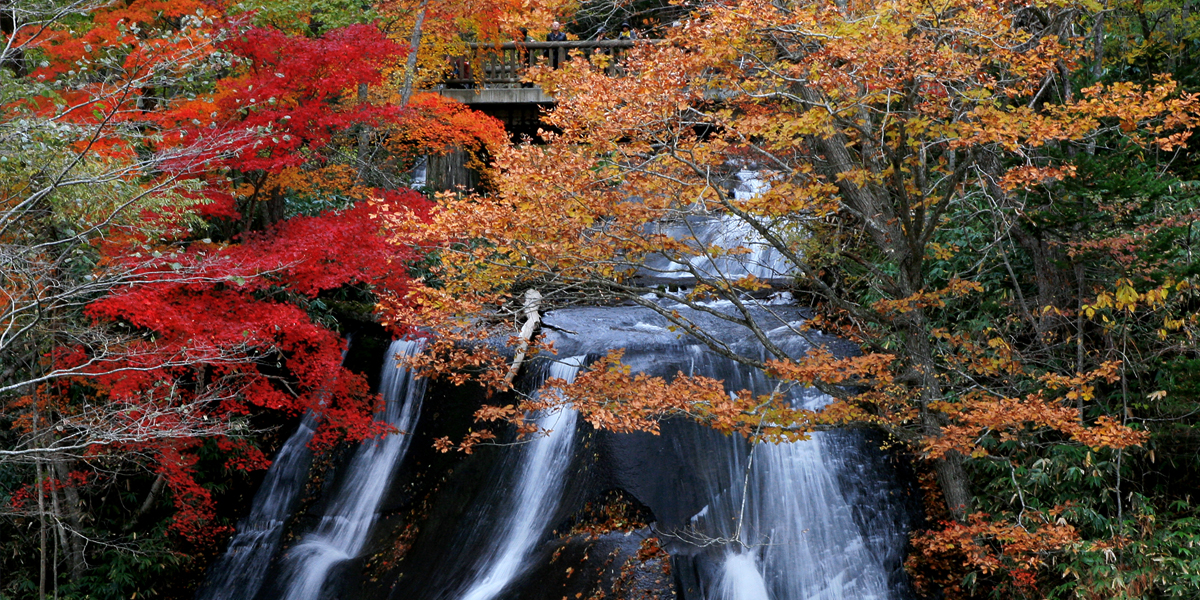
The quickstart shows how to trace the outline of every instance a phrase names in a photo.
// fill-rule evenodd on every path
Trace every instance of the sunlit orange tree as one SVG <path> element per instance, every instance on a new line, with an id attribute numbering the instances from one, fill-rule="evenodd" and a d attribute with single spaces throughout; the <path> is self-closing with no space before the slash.
<path id="1" fill-rule="evenodd" d="M 1167 543 L 1128 558 L 1191 525 L 1148 527 L 1155 508 L 1129 484 L 1130 465 L 1149 438 L 1147 425 L 1168 393 L 1149 357 L 1194 356 L 1194 270 L 1166 268 L 1184 260 L 1196 202 L 1193 188 L 1174 179 L 1170 165 L 1185 165 L 1200 102 L 1167 75 L 1150 75 L 1132 83 L 1091 78 L 1099 6 L 1086 2 L 878 1 L 815 3 L 750 1 L 703 2 L 659 44 L 639 47 L 616 79 L 583 59 L 535 78 L 558 99 L 544 144 L 520 146 L 502 156 L 500 193 L 488 198 L 444 199 L 429 235 L 449 243 L 435 282 L 418 296 L 424 314 L 394 311 L 462 336 L 466 325 L 523 321 L 521 290 L 538 289 L 543 309 L 581 303 L 630 302 L 658 312 L 678 330 L 730 358 L 795 384 L 818 387 L 836 399 L 819 414 L 742 393 L 729 402 L 716 381 L 651 380 L 626 374 L 614 353 L 562 393 L 597 426 L 653 430 L 659 419 L 686 413 L 727 431 L 774 439 L 793 438 L 815 428 L 862 422 L 884 430 L 928 467 L 929 529 L 916 537 L 913 567 L 919 584 L 957 594 L 1101 593 L 1113 584 L 1132 595 L 1195 590 L 1189 556 Z M 754 297 L 785 289 L 818 311 L 794 336 L 818 329 L 858 342 L 862 356 L 841 358 L 819 347 L 806 356 L 790 356 L 774 343 L 756 318 Z M 672 305 L 710 312 L 713 299 L 730 303 L 725 318 L 762 342 L 767 357 L 739 354 Z M 666 235 L 664 226 L 698 216 L 721 217 L 753 232 L 746 242 L 716 244 L 695 235 Z M 786 282 L 757 280 L 743 269 L 696 269 L 693 257 L 749 262 L 763 246 L 785 257 Z M 651 283 L 646 265 L 672 264 L 695 283 L 679 291 Z M 768 188 L 758 194 L 733 194 L 734 171 L 753 170 Z M 485 361 L 477 352 L 447 345 L 439 367 Z M 1129 179 L 1146 183 L 1145 193 L 1114 182 L 1113 164 L 1129 165 Z M 485 410 L 480 417 L 518 419 L 528 405 Z"/>

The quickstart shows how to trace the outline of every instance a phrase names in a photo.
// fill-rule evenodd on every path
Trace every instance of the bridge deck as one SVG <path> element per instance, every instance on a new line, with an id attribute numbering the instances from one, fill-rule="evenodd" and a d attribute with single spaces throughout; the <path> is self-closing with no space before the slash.
<path id="1" fill-rule="evenodd" d="M 543 92 L 540 87 L 534 86 L 527 88 L 490 88 L 452 89 L 444 88 L 435 90 L 437 93 L 477 108 L 482 108 L 474 105 L 514 105 L 518 104 L 539 105 L 549 105 L 555 102 L 553 97 Z"/>
<path id="2" fill-rule="evenodd" d="M 554 99 L 536 86 L 529 86 L 522 81 L 529 68 L 539 64 L 556 68 L 577 55 L 590 60 L 599 54 L 610 58 L 604 69 L 611 76 L 619 76 L 624 73 L 623 60 L 629 49 L 640 43 L 655 43 L 659 40 L 586 40 L 558 42 L 510 42 L 499 44 L 469 44 L 467 54 L 450 57 L 451 74 L 446 81 L 433 91 L 471 105 L 545 105 L 554 103 Z"/>

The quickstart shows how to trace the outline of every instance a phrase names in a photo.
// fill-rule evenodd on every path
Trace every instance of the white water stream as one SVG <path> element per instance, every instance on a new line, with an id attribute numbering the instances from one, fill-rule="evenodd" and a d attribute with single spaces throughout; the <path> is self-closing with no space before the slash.
<path id="1" fill-rule="evenodd" d="M 313 436 L 316 425 L 316 416 L 310 412 L 304 418 L 296 431 L 285 443 L 274 459 L 260 488 L 255 495 L 250 514 L 237 525 L 237 532 L 221 559 L 211 567 L 208 583 L 197 596 L 198 600 L 222 600 L 232 598 L 253 598 L 262 586 L 271 560 L 278 548 L 286 519 L 290 516 L 309 469 L 311 456 L 308 445 Z"/>
<path id="2" fill-rule="evenodd" d="M 339 563 L 356 557 L 366 543 L 370 530 L 376 519 L 378 506 L 389 486 L 392 472 L 406 451 L 411 437 L 409 433 L 416 422 L 424 395 L 425 379 L 415 379 L 410 372 L 396 364 L 390 369 L 385 369 L 381 377 L 380 390 L 387 404 L 382 419 L 400 431 L 381 438 L 363 442 L 346 468 L 346 476 L 315 530 L 304 535 L 300 542 L 288 550 L 281 562 L 285 572 L 283 597 L 289 600 L 314 600 L 318 598 L 331 569 Z M 391 343 L 388 356 L 405 357 L 420 351 L 422 342 L 402 340 Z"/>
<path id="3" fill-rule="evenodd" d="M 711 503 L 690 520 L 696 540 L 713 540 L 718 568 L 714 578 L 708 582 L 706 600 L 885 600 L 889 598 L 887 569 L 880 558 L 873 553 L 836 478 L 837 458 L 831 455 L 829 434 L 816 432 L 808 440 L 781 444 L 761 443 L 751 447 L 736 436 L 728 438 L 728 450 L 713 448 L 710 442 L 700 443 L 692 452 L 714 454 L 713 459 L 724 460 L 728 484 L 722 489 L 711 489 Z M 727 380 L 732 386 L 767 391 L 771 385 L 761 373 L 752 373 L 724 359 L 705 354 L 692 360 L 693 373 Z M 828 397 L 811 391 L 799 394 L 795 390 L 792 402 L 813 410 L 828 402 Z"/>
<path id="4" fill-rule="evenodd" d="M 735 550 L 727 553 L 724 560 L 717 589 L 716 597 L 728 600 L 770 600 L 770 595 L 753 552 Z"/>
<path id="5" fill-rule="evenodd" d="M 730 466 L 747 491 L 743 501 L 742 486 L 732 485 L 728 494 L 715 500 L 698 529 L 717 535 L 740 538 L 726 546 L 719 584 L 710 600 L 885 600 L 889 598 L 886 569 L 871 552 L 835 479 L 832 462 L 825 454 L 824 434 L 816 433 L 807 441 L 775 445 L 763 444 L 754 449 L 753 464 L 745 481 L 749 457 L 740 452 L 733 455 Z"/>
<path id="6" fill-rule="evenodd" d="M 526 558 L 541 540 L 551 525 L 563 492 L 568 468 L 571 462 L 577 415 L 575 410 L 566 408 L 539 415 L 534 420 L 540 428 L 549 429 L 551 434 L 535 438 L 521 449 L 510 492 L 500 507 L 499 526 L 484 543 L 489 545 L 477 563 L 481 567 L 459 598 L 463 600 L 492 600 L 523 572 Z M 548 377 L 572 382 L 583 363 L 584 355 L 551 364 Z"/>

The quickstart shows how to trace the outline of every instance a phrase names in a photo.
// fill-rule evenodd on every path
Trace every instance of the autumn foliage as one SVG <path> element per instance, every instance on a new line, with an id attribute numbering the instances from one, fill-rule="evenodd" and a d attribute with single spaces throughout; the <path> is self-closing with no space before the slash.
<path id="1" fill-rule="evenodd" d="M 0 541 L 5 569 L 45 596 L 59 583 L 44 567 L 60 553 L 78 587 L 101 554 L 88 538 L 176 559 L 209 551 L 227 530 L 218 478 L 267 466 L 253 428 L 315 410 L 323 415 L 317 448 L 385 433 L 364 378 L 342 367 L 345 320 L 380 321 L 396 334 L 418 326 L 433 338 L 413 366 L 458 384 L 473 379 L 490 391 L 510 391 L 513 367 L 491 341 L 507 338 L 533 352 L 552 349 L 514 335 L 527 316 L 520 294 L 538 289 L 542 311 L 570 305 L 629 303 L 660 313 L 679 334 L 790 386 L 819 388 L 833 400 L 816 412 L 699 377 L 657 378 L 631 372 L 615 350 L 556 392 L 476 412 L 484 427 L 438 446 L 465 450 L 493 439 L 502 422 L 533 434 L 527 412 L 570 402 L 594 428 L 656 432 L 664 419 L 690 418 L 761 443 L 796 440 L 819 428 L 875 427 L 918 465 L 928 518 L 915 534 L 909 572 L 921 592 L 946 597 L 1187 597 L 1200 587 L 1200 525 L 1194 520 L 1198 305 L 1194 231 L 1200 212 L 1198 31 L 1190 8 L 1171 2 L 1019 2 L 880 0 L 810 3 L 745 0 L 687 2 L 670 9 L 683 17 L 626 56 L 614 78 L 608 54 L 532 71 L 527 78 L 558 99 L 541 139 L 511 147 L 500 122 L 435 94 L 407 92 L 437 82 L 466 41 L 507 42 L 524 25 L 536 36 L 576 4 L 498 0 L 296 4 L 279 0 L 137 0 L 83 3 L 0 3 L 0 267 L 0 388 L 5 404 L 3 476 L 11 521 L 43 538 Z M 859 346 L 852 356 L 819 347 L 790 355 L 759 326 L 764 295 L 790 292 L 811 314 L 791 335 L 832 334 Z M 427 198 L 410 190 L 410 170 L 420 157 L 460 150 L 485 174 L 487 192 Z M 688 315 L 716 311 L 761 347 L 739 355 Z M 746 237 L 716 241 L 685 230 L 700 219 L 718 219 Z M 763 247 L 782 258 L 786 273 L 754 271 Z M 143 583 L 112 583 L 111 598 L 147 594 Z M 755 175 L 756 194 L 739 188 L 739 172 Z"/>

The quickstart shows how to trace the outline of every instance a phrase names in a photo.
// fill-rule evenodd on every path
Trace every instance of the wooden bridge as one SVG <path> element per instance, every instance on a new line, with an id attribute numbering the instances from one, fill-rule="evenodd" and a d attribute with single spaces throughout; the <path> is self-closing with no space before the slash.
<path id="1" fill-rule="evenodd" d="M 540 42 L 511 42 L 500 44 L 470 44 L 466 54 L 450 58 L 451 74 L 443 83 L 429 90 L 465 103 L 474 109 L 499 119 L 513 138 L 534 137 L 543 125 L 540 120 L 543 110 L 553 105 L 556 100 L 537 86 L 522 81 L 529 68 L 540 64 L 556 68 L 578 55 L 590 59 L 600 53 L 610 58 L 605 68 L 610 77 L 623 74 L 623 58 L 636 43 L 654 43 L 658 40 L 595 40 L 590 41 Z M 466 167 L 464 155 L 460 152 L 431 156 L 427 165 L 428 186 L 438 190 L 471 189 L 478 185 L 478 176 Z"/>
<path id="2" fill-rule="evenodd" d="M 540 124 L 540 109 L 553 105 L 555 100 L 535 85 L 521 82 L 529 68 L 540 64 L 555 68 L 571 60 L 573 54 L 590 59 L 600 53 L 610 58 L 605 70 L 612 76 L 623 74 L 622 59 L 636 43 L 653 43 L 658 40 L 594 40 L 587 41 L 543 42 L 511 42 L 500 44 L 470 44 L 467 54 L 450 58 L 451 75 L 444 83 L 431 91 L 459 100 L 475 109 L 500 119 L 512 135 L 534 135 Z"/>

